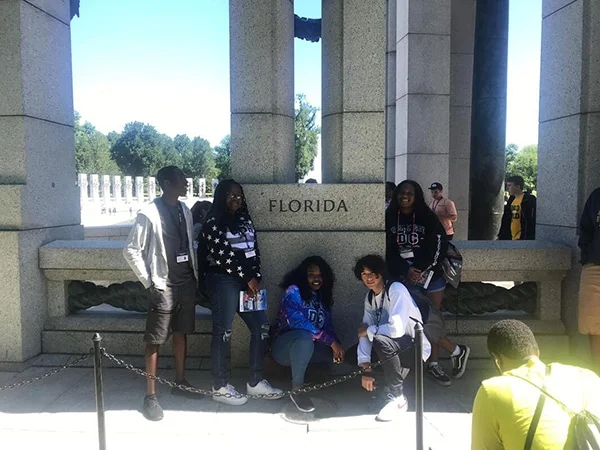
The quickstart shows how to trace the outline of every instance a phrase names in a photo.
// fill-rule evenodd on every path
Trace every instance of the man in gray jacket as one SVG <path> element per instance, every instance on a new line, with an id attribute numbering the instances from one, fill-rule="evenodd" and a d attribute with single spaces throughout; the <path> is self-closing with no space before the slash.
<path id="1" fill-rule="evenodd" d="M 192 214 L 186 205 L 177 199 L 186 195 L 187 185 L 186 177 L 182 170 L 174 166 L 169 166 L 158 170 L 157 179 L 163 194 L 145 207 L 139 212 L 124 249 L 124 256 L 139 280 L 149 292 L 149 301 L 145 337 L 145 366 L 147 374 L 156 375 L 158 358 L 158 349 L 173 333 L 173 351 L 176 368 L 176 383 L 190 386 L 184 376 L 186 352 L 186 336 L 194 332 L 195 316 L 195 295 L 197 284 L 197 269 L 196 252 L 194 247 Z M 143 414 L 149 420 L 157 421 L 163 419 L 163 412 L 156 398 L 155 379 L 147 378 L 147 394 L 144 399 Z M 189 396 L 188 392 L 174 388 L 171 393 Z"/>

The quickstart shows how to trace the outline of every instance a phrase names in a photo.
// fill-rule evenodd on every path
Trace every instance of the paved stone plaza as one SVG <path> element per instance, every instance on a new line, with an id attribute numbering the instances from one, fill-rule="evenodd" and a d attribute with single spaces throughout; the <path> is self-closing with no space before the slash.
<path id="1" fill-rule="evenodd" d="M 314 394 L 313 398 L 325 417 L 301 416 L 287 398 L 275 401 L 251 400 L 243 407 L 230 407 L 207 399 L 193 400 L 171 395 L 168 388 L 160 385 L 158 395 L 166 414 L 162 422 L 148 422 L 138 410 L 143 399 L 144 381 L 140 376 L 122 369 L 106 368 L 104 374 L 107 440 L 107 448 L 111 450 L 137 448 L 145 444 L 170 446 L 184 444 L 205 448 L 232 448 L 243 443 L 244 448 L 312 448 L 316 445 L 326 448 L 365 448 L 377 441 L 386 441 L 398 449 L 414 449 L 415 426 L 413 382 L 410 376 L 407 383 L 410 411 L 402 422 L 380 424 L 374 420 L 378 402 L 359 387 L 356 379 Z M 0 434 L 4 448 L 31 448 L 40 444 L 49 449 L 91 449 L 97 447 L 93 368 L 73 368 L 32 385 L 9 391 L 0 391 Z M 470 449 L 471 405 L 480 381 L 494 373 L 477 367 L 466 372 L 464 377 L 447 389 L 425 379 L 425 427 L 426 443 L 434 449 Z M 32 367 L 20 373 L 0 372 L 0 386 L 45 373 L 49 367 Z M 205 388 L 210 385 L 210 372 L 205 370 L 188 371 L 188 379 L 196 386 Z M 237 371 L 232 383 L 243 387 L 243 374 Z M 172 371 L 162 370 L 159 375 L 172 378 Z M 288 387 L 284 381 L 273 381 L 277 386 Z"/>

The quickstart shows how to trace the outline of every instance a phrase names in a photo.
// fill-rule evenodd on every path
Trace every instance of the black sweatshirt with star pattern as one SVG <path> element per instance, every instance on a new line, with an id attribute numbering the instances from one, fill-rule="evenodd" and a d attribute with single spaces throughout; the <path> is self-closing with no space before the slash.
<path id="1" fill-rule="evenodd" d="M 260 253 L 253 223 L 249 215 L 245 213 L 238 213 L 235 217 L 238 232 L 232 232 L 226 224 L 217 222 L 215 217 L 208 218 L 202 229 L 202 238 L 206 245 L 207 263 L 207 271 L 210 272 L 241 277 L 247 284 L 253 277 L 261 281 Z M 246 257 L 253 252 L 254 256 Z"/>

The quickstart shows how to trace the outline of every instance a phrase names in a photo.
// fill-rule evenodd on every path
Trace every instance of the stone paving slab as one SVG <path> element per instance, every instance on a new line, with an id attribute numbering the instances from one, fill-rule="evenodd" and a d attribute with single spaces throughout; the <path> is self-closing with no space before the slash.
<path id="1" fill-rule="evenodd" d="M 401 420 L 391 423 L 376 423 L 375 416 L 379 407 L 373 396 L 360 388 L 357 379 L 311 394 L 317 405 L 327 405 L 327 417 L 307 419 L 298 416 L 289 399 L 273 400 L 251 400 L 243 407 L 234 407 L 213 402 L 210 398 L 192 399 L 171 395 L 169 387 L 158 385 L 158 397 L 165 411 L 165 420 L 155 423 L 145 420 L 139 410 L 144 396 L 145 382 L 139 375 L 122 369 L 106 368 L 104 374 L 107 440 L 109 450 L 139 448 L 143 445 L 161 445 L 188 444 L 205 448 L 233 448 L 241 445 L 246 449 L 282 446 L 287 449 L 329 446 L 337 448 L 364 448 L 373 444 L 373 439 L 389 442 L 396 448 L 414 448 L 415 426 L 413 383 L 410 376 L 406 384 L 406 392 L 409 399 L 409 411 Z M 95 408 L 93 369 L 87 368 L 73 368 L 23 388 L 0 392 L 0 437 L 3 448 L 27 448 L 41 444 L 48 449 L 70 449 L 97 448 L 97 426 Z M 429 380 L 425 380 L 425 441 L 433 449 L 469 449 L 470 443 L 471 405 L 480 381 L 494 373 L 489 371 L 471 370 L 460 380 L 455 380 L 451 387 L 438 386 Z M 0 373 L 0 385 L 32 377 L 46 372 L 49 368 L 32 367 L 20 373 Z M 188 371 L 187 378 L 193 385 L 204 388 L 210 387 L 210 373 L 206 371 Z M 244 392 L 244 371 L 233 371 L 232 383 Z M 273 380 L 273 385 L 289 389 L 289 380 Z M 171 380 L 174 374 L 172 370 L 161 370 L 159 375 Z"/>

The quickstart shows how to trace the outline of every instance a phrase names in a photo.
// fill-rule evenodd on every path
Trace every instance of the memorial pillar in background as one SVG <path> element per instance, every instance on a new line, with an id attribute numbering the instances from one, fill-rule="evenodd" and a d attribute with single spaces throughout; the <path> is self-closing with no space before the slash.
<path id="1" fill-rule="evenodd" d="M 370 183 L 383 181 L 385 159 L 385 109 L 386 87 L 385 77 L 386 47 L 386 19 L 387 4 L 385 0 L 368 1 L 354 0 L 323 0 L 322 5 L 322 167 L 323 183 Z"/>
<path id="2" fill-rule="evenodd" d="M 505 174 L 506 116 L 508 33 L 509 0 L 478 0 L 476 8 L 475 39 L 473 66 L 473 86 L 471 136 L 470 199 L 469 232 L 469 240 L 490 240 L 495 238 L 499 230 L 503 209 L 503 201 Z"/>
<path id="3" fill-rule="evenodd" d="M 19 364 L 41 352 L 41 333 L 47 314 L 46 281 L 39 268 L 38 250 L 40 246 L 57 239 L 83 239 L 83 229 L 80 225 L 80 204 L 78 182 L 75 165 L 70 35 L 70 10 L 68 1 L 32 2 L 17 0 L 5 0 L 0 2 L 0 202 L 2 213 L 0 220 L 0 251 L 2 255 L 0 305 L 0 368 L 19 368 Z"/>
<path id="4" fill-rule="evenodd" d="M 293 1 L 287 0 L 230 0 L 230 70 L 231 108 L 231 159 L 233 179 L 247 183 L 295 183 L 294 119 L 293 44 L 294 32 Z"/>
<path id="5" fill-rule="evenodd" d="M 577 306 L 580 271 L 578 241 L 578 223 L 585 202 L 590 193 L 600 185 L 600 86 L 598 79 L 600 68 L 600 2 L 577 0 L 572 2 L 543 2 L 540 101 L 540 115 L 538 155 L 537 216 L 536 238 L 566 245 L 572 247 L 572 268 L 562 286 L 562 319 L 573 339 L 575 353 L 582 355 L 587 352 L 587 338 L 577 335 Z"/>

